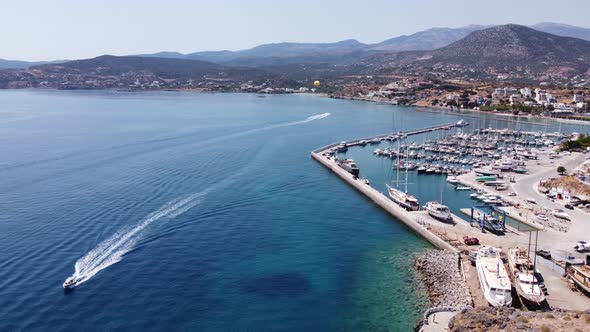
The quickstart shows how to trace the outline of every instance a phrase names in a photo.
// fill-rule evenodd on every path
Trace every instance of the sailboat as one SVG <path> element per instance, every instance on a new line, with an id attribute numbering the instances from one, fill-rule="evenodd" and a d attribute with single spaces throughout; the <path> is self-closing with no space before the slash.
<path id="1" fill-rule="evenodd" d="M 402 191 L 396 188 L 392 187 L 387 184 L 386 185 L 388 192 L 389 197 L 396 203 L 404 208 L 409 211 L 417 211 L 420 209 L 420 205 L 417 199 L 413 196 L 407 193 L 407 182 L 408 170 L 406 167 L 405 172 L 405 191 Z M 399 158 L 401 147 L 401 140 L 398 140 L 398 147 L 397 162 L 399 166 Z M 400 168 L 398 166 L 397 175 L 397 182 L 399 185 L 399 172 Z"/>
<path id="2" fill-rule="evenodd" d="M 509 266 L 512 272 L 514 285 L 518 295 L 528 304 L 532 306 L 540 306 L 545 301 L 545 297 L 539 281 L 536 277 L 534 266 L 526 249 L 517 247 L 509 249 L 508 254 L 508 258 Z"/>

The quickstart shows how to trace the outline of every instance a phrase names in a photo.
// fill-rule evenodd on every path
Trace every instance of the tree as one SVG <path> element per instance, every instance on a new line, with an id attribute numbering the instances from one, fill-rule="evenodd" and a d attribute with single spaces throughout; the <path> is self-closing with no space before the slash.
<path id="1" fill-rule="evenodd" d="M 566 168 L 563 166 L 558 166 L 557 168 L 557 172 L 560 174 L 564 174 L 566 172 Z"/>

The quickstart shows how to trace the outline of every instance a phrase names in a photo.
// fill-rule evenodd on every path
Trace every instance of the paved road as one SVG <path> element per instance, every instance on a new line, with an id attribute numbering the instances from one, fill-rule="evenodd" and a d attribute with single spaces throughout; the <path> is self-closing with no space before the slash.
<path id="1" fill-rule="evenodd" d="M 590 241 L 590 217 L 584 212 L 577 210 L 566 210 L 572 220 L 572 225 L 570 229 L 567 233 L 562 233 L 549 230 L 548 231 L 539 233 L 540 247 L 549 248 L 558 256 L 566 257 L 569 253 L 581 258 L 585 256 L 578 254 L 571 248 L 577 240 L 585 240 Z M 523 177 L 514 184 L 512 186 L 516 194 L 522 199 L 533 198 L 537 201 L 537 206 L 552 209 L 564 209 L 563 204 L 551 201 L 544 195 L 536 190 L 537 183 L 546 178 L 557 176 L 556 168 L 561 165 L 568 170 L 572 170 L 584 161 L 586 155 L 582 154 L 575 154 L 565 162 L 561 163 L 559 159 L 555 159 L 555 167 Z"/>

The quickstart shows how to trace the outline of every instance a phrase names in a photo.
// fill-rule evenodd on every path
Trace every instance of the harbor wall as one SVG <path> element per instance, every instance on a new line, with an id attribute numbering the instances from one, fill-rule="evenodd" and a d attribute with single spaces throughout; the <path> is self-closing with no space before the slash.
<path id="1" fill-rule="evenodd" d="M 335 145 L 331 145 L 316 150 L 310 155 L 317 161 L 333 172 L 386 211 L 399 220 L 415 232 L 420 235 L 434 246 L 440 249 L 449 250 L 453 252 L 459 252 L 457 249 L 424 227 L 417 223 L 418 214 L 408 211 L 396 204 L 383 194 L 372 187 L 356 179 L 350 174 L 333 162 L 324 157 L 321 153 Z"/>

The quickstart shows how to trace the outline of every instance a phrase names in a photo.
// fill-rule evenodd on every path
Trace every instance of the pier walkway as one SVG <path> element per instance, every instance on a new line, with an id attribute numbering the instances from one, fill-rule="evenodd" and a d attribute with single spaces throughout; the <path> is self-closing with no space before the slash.
<path id="1" fill-rule="evenodd" d="M 311 154 L 312 157 L 351 185 L 397 219 L 402 222 L 415 232 L 419 234 L 437 248 L 457 252 L 459 250 L 429 230 L 426 224 L 420 221 L 424 219 L 425 215 L 419 211 L 413 212 L 409 212 L 395 203 L 383 194 L 346 171 L 335 162 L 330 160 L 323 154 L 328 150 L 342 143 L 334 143 L 315 150 Z M 413 130 L 405 132 L 381 135 L 353 140 L 345 143 L 349 146 L 357 145 L 363 140 L 384 139 L 391 135 L 402 134 L 408 136 L 439 130 L 448 130 L 456 126 L 456 124 L 448 124 L 444 125 Z"/>

